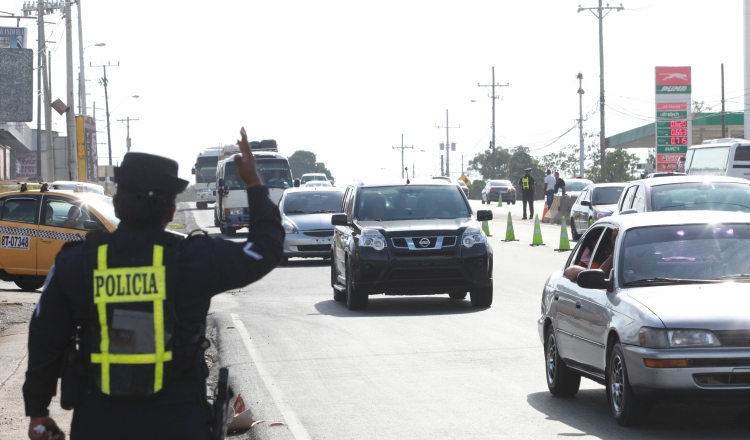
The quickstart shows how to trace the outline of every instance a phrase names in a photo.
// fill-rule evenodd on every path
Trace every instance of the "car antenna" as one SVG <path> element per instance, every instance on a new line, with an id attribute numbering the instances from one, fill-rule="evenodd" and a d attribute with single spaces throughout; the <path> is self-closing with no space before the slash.
<path id="1" fill-rule="evenodd" d="M 410 184 L 410 181 L 408 177 L 408 167 L 403 168 L 405 169 L 406 173 L 405 172 L 406 176 L 406 180 L 407 178 L 406 183 L 407 185 Z"/>

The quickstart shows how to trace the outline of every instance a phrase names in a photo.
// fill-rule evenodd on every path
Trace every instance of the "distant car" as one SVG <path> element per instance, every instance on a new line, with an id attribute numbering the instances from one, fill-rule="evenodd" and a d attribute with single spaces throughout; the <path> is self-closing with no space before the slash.
<path id="1" fill-rule="evenodd" d="M 704 175 L 686 175 L 649 179 L 643 179 L 631 182 L 627 185 L 618 203 L 616 211 L 634 210 L 638 212 L 685 210 L 712 210 L 750 212 L 750 182 L 742 178 Z"/>
<path id="2" fill-rule="evenodd" d="M 479 222 L 493 219 L 491 210 L 479 210 L 474 218 L 470 204 L 457 185 L 436 179 L 375 183 L 358 181 L 348 185 L 343 203 L 343 213 L 333 215 L 331 220 L 335 227 L 332 249 L 331 281 L 334 301 L 346 301 L 348 308 L 354 310 L 367 308 L 370 295 L 424 295 L 447 294 L 453 299 L 462 300 L 469 292 L 472 306 L 485 308 L 491 305 L 493 297 L 493 250 Z"/>
<path id="3" fill-rule="evenodd" d="M 304 185 L 308 182 L 313 181 L 328 181 L 326 174 L 322 173 L 305 173 L 307 174 L 303 174 L 300 178 L 300 185 Z"/>
<path id="4" fill-rule="evenodd" d="M 469 195 L 469 189 L 465 182 L 461 180 L 457 180 L 456 182 L 462 190 L 468 199 Z"/>
<path id="5" fill-rule="evenodd" d="M 340 211 L 341 203 L 344 193 L 343 188 L 323 187 L 306 187 L 290 188 L 282 196 L 279 205 L 283 225 L 286 234 L 283 246 L 284 260 L 294 257 L 309 258 L 313 257 L 324 258 L 331 258 L 331 239 L 335 230 L 331 222 L 331 215 Z"/>
<path id="6" fill-rule="evenodd" d="M 750 216 L 744 213 L 697 211 L 688 214 L 677 212 L 660 212 L 612 216 L 599 221 L 585 233 L 561 270 L 554 271 L 542 286 L 541 314 L 537 322 L 539 336 L 544 348 L 545 378 L 551 395 L 569 398 L 577 393 L 582 376 L 605 386 L 608 406 L 619 425 L 635 425 L 650 415 L 651 403 L 662 399 L 738 399 L 737 404 L 746 404 L 750 390 L 750 320 L 748 296 L 750 273 Z M 574 282 L 563 275 L 573 264 L 580 266 L 585 250 L 592 249 L 589 267 L 605 260 L 615 228 L 619 229 L 611 252 L 613 267 L 608 274 L 599 269 L 582 270 Z M 580 417 L 596 417 L 600 409 L 594 405 L 587 408 L 578 407 Z M 571 407 L 570 401 L 550 400 L 547 404 Z"/>
<path id="7" fill-rule="evenodd" d="M 583 189 L 587 186 L 595 183 L 589 179 L 569 178 L 570 179 L 565 179 L 566 195 L 573 197 L 578 197 Z M 561 189 L 557 192 L 562 193 Z"/>
<path id="8" fill-rule="evenodd" d="M 514 204 L 516 203 L 516 190 L 512 183 L 508 180 L 488 180 L 481 193 L 481 198 L 482 204 L 488 204 L 496 202 L 502 197 L 503 202 Z"/>
<path id="9" fill-rule="evenodd" d="M 88 231 L 95 229 L 105 229 L 111 232 L 118 226 L 119 220 L 115 215 L 111 197 L 89 192 L 77 192 L 51 189 L 47 191 L 36 190 L 14 191 L 0 194 L 0 279 L 13 282 L 23 290 L 34 290 L 41 288 L 57 254 L 65 242 L 83 240 Z"/>
<path id="10" fill-rule="evenodd" d="M 303 185 L 305 186 L 303 187 L 332 187 L 333 185 L 328 181 L 319 181 L 313 180 L 315 181 L 309 181 Z"/>
<path id="11" fill-rule="evenodd" d="M 616 211 L 618 201 L 623 190 L 627 184 L 625 183 L 602 183 L 589 185 L 585 187 L 571 208 L 570 217 L 571 236 L 575 240 L 579 239 L 583 232 L 587 230 L 590 223 L 611 215 Z"/>
<path id="12" fill-rule="evenodd" d="M 104 187 L 102 185 L 91 183 L 86 182 L 70 181 L 55 181 L 48 185 L 50 189 L 65 190 L 76 192 L 89 192 L 104 195 L 105 193 Z"/>

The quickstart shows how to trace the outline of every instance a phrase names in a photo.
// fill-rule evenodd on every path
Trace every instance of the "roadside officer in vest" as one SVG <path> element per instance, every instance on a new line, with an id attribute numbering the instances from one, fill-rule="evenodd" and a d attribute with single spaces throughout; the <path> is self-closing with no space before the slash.
<path id="1" fill-rule="evenodd" d="M 524 175 L 519 179 L 518 184 L 521 188 L 522 193 L 523 215 L 523 219 L 534 218 L 534 209 L 533 202 L 535 195 L 535 183 L 534 179 L 531 175 L 531 168 L 527 168 Z M 529 206 L 530 217 L 527 217 L 527 203 Z"/>
<path id="2" fill-rule="evenodd" d="M 178 163 L 170 159 L 143 153 L 128 153 L 115 171 L 117 190 L 114 200 L 115 214 L 121 221 L 116 232 L 91 231 L 84 242 L 67 243 L 58 254 L 30 323 L 28 368 L 23 389 L 26 414 L 30 419 L 29 438 L 34 439 L 65 439 L 47 412 L 66 351 L 77 329 L 80 337 L 79 352 L 85 376 L 77 396 L 70 433 L 74 439 L 209 439 L 211 416 L 206 397 L 205 325 L 211 297 L 227 290 L 240 288 L 258 280 L 275 268 L 281 260 L 284 233 L 278 209 L 268 197 L 268 189 L 262 185 L 243 127 L 239 144 L 241 153 L 235 157 L 238 174 L 247 187 L 248 204 L 251 214 L 247 241 L 242 244 L 196 233 L 185 239 L 164 230 L 174 215 L 176 195 L 186 189 L 188 182 L 178 178 Z"/>

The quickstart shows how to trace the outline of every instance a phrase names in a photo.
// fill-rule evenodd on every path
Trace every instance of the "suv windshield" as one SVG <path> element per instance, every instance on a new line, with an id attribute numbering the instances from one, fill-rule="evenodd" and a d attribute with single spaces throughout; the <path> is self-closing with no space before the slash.
<path id="1" fill-rule="evenodd" d="M 706 224 L 702 225 L 676 225 L 645 227 L 628 231 L 624 237 L 621 263 L 619 267 L 621 280 L 626 284 L 642 280 L 651 280 L 661 278 L 699 280 L 725 279 L 750 274 L 750 258 L 746 258 L 750 253 L 750 226 L 743 224 Z"/>
<path id="2" fill-rule="evenodd" d="M 617 204 L 624 187 L 600 187 L 593 190 L 592 204 L 597 205 Z"/>
<path id="3" fill-rule="evenodd" d="M 691 182 L 665 185 L 656 185 L 652 187 L 652 204 L 655 211 L 692 210 L 705 210 L 750 212 L 750 184 L 745 183 L 715 182 Z"/>
<path id="4" fill-rule="evenodd" d="M 379 220 L 449 219 L 470 217 L 470 211 L 458 187 L 454 185 L 438 186 L 431 186 L 409 185 L 405 186 L 363 188 L 360 194 L 356 216 L 360 220 Z"/>

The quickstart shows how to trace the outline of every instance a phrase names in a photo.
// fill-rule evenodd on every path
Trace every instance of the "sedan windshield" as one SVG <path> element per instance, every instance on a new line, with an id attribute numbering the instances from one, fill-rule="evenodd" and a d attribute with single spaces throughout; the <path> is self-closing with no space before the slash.
<path id="1" fill-rule="evenodd" d="M 283 205 L 283 210 L 285 214 L 301 214 L 324 213 L 336 213 L 340 211 L 341 204 L 344 192 L 342 191 L 319 191 L 292 192 L 285 194 Z"/>
<path id="2" fill-rule="evenodd" d="M 730 279 L 741 281 L 750 280 L 750 225 L 745 224 L 657 226 L 634 229 L 627 232 L 624 238 L 623 249 L 620 253 L 619 276 L 625 285 L 657 284 L 666 282 L 699 281 Z"/>
<path id="3" fill-rule="evenodd" d="M 750 212 L 750 183 L 730 182 L 689 182 L 665 185 L 656 185 L 652 187 L 652 205 L 655 211 L 694 210 L 709 210 Z"/>
<path id="4" fill-rule="evenodd" d="M 363 220 L 402 220 L 425 219 L 452 219 L 466 217 L 470 217 L 470 212 L 460 189 L 457 185 L 433 186 L 408 185 L 404 186 L 365 188 L 361 191 L 358 206 L 358 219 Z"/>
<path id="5" fill-rule="evenodd" d="M 502 186 L 512 186 L 511 182 L 507 180 L 492 180 L 491 186 L 495 187 Z"/>

